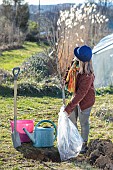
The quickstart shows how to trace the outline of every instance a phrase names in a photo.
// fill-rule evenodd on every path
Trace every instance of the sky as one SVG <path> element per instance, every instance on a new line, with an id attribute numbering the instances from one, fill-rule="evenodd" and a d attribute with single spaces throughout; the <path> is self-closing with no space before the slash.
<path id="1" fill-rule="evenodd" d="M 40 0 L 40 5 L 48 5 L 52 4 L 50 5 L 55 4 L 68 3 L 79 3 L 77 2 L 82 3 L 86 0 Z M 31 4 L 38 5 L 39 4 L 39 0 L 24 0 L 24 2 L 28 2 L 31 6 Z M 0 5 L 2 2 L 2 0 L 0 0 Z"/>

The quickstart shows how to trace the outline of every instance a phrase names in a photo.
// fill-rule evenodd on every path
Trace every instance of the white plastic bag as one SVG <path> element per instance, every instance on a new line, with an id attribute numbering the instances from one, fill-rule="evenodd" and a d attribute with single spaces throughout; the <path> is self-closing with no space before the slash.
<path id="1" fill-rule="evenodd" d="M 76 127 L 68 117 L 66 112 L 64 112 L 64 107 L 66 106 L 62 106 L 59 113 L 58 124 L 58 129 L 57 142 L 58 150 L 60 155 L 61 161 L 67 160 L 74 157 L 77 157 L 81 150 L 82 146 L 83 140 Z"/>

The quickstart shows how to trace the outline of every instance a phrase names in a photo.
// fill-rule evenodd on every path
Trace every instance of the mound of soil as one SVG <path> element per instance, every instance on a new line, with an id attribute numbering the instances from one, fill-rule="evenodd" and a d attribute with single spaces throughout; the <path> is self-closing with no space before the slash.
<path id="1" fill-rule="evenodd" d="M 113 143 L 109 140 L 104 140 L 97 139 L 90 141 L 90 143 L 88 145 L 88 149 L 86 154 L 82 155 L 81 154 L 77 157 L 73 160 L 75 161 L 80 162 L 87 162 L 91 164 L 91 165 L 99 168 L 103 170 L 113 170 Z M 43 148 L 37 148 L 32 146 L 32 143 L 23 143 L 18 149 L 18 151 L 22 153 L 25 158 L 30 159 L 42 161 L 59 162 L 61 162 L 59 153 L 57 147 Z"/>
<path id="2" fill-rule="evenodd" d="M 104 170 L 113 170 L 113 145 L 112 141 L 108 140 L 103 140 L 98 139 L 90 141 L 89 145 L 88 146 L 88 150 L 86 154 L 87 160 L 91 165 L 94 165 Z"/>
<path id="3" fill-rule="evenodd" d="M 24 143 L 21 145 L 22 146 L 18 148 L 18 151 L 22 153 L 25 158 L 30 159 L 42 161 L 43 161 L 47 162 L 46 161 L 58 162 L 62 161 L 60 160 L 60 156 L 57 148 L 55 147 L 43 148 L 39 148 L 33 147 L 31 143 Z"/>

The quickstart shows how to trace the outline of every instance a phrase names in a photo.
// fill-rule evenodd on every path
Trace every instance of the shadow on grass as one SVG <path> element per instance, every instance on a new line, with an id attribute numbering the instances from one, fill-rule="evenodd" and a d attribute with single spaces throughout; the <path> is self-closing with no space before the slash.
<path id="1" fill-rule="evenodd" d="M 32 85 L 26 84 L 22 85 L 24 84 L 19 84 L 18 87 L 17 92 L 17 96 L 30 97 L 36 97 L 41 98 L 46 96 L 47 97 L 57 98 L 62 99 L 62 93 L 61 89 L 58 88 L 53 86 L 52 87 L 44 86 L 45 87 L 41 89 L 36 87 Z M 4 85 L 0 85 L 0 96 L 5 97 L 14 97 L 14 89 L 3 84 Z M 65 94 L 67 98 L 69 95 L 65 90 Z"/>
<path id="2" fill-rule="evenodd" d="M 38 89 L 32 86 L 33 87 L 24 87 L 20 86 L 17 90 L 17 94 L 18 96 L 33 97 L 43 97 L 45 96 L 58 98 L 62 98 L 61 93 L 62 95 L 61 91 L 55 89 L 54 91 L 54 89 L 46 88 L 42 90 L 40 89 Z M 5 97 L 13 97 L 14 95 L 14 89 L 10 87 L 4 85 L 0 85 L 0 96 Z"/>
<path id="3" fill-rule="evenodd" d="M 17 150 L 18 151 L 22 153 L 25 158 L 30 159 L 42 161 L 48 162 L 46 161 L 52 162 L 50 161 L 55 162 L 61 162 L 59 153 L 57 148 L 55 147 L 43 148 L 39 148 L 33 147 L 32 142 L 28 143 L 22 143 L 21 147 L 18 147 Z"/>
<path id="4" fill-rule="evenodd" d="M 13 97 L 13 89 L 7 86 L 4 86 L 0 85 L 0 96 L 5 97 Z"/>
<path id="5" fill-rule="evenodd" d="M 19 96 L 34 97 L 43 97 L 45 96 L 58 98 L 62 98 L 62 93 L 60 89 L 58 87 L 54 86 L 50 86 L 44 85 L 44 86 L 43 88 L 39 88 L 39 87 L 32 85 L 34 84 L 25 83 L 23 84 L 19 84 L 18 89 L 18 94 Z"/>

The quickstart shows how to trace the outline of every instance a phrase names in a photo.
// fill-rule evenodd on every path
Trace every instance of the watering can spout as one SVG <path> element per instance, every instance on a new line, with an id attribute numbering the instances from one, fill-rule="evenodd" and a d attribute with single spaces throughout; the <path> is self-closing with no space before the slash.
<path id="1" fill-rule="evenodd" d="M 34 134 L 35 133 L 29 133 L 26 128 L 23 128 L 24 131 L 31 140 L 34 144 L 35 143 Z"/>

